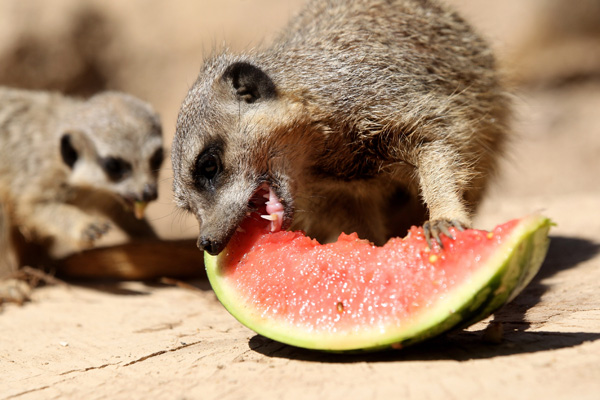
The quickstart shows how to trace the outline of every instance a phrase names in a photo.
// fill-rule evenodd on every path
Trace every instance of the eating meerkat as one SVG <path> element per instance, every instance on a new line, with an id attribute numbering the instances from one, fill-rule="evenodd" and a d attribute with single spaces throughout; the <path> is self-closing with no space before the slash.
<path id="1" fill-rule="evenodd" d="M 112 92 L 99 93 L 87 100 L 76 99 L 55 93 L 0 88 L 0 286 L 9 284 L 8 278 L 21 266 L 28 255 L 21 246 L 31 244 L 54 258 L 89 248 L 112 227 L 118 227 L 130 236 L 141 237 L 156 237 L 151 226 L 143 217 L 145 205 L 157 198 L 157 181 L 159 168 L 163 160 L 162 132 L 159 117 L 149 105 L 127 94 Z"/>
<path id="2" fill-rule="evenodd" d="M 341 232 L 353 232 L 380 245 L 390 237 L 404 235 L 410 226 L 424 224 L 428 240 L 440 241 L 440 234 L 450 236 L 449 227 L 467 228 L 502 153 L 508 136 L 509 100 L 499 79 L 491 49 L 458 14 L 435 0 L 311 0 L 271 45 L 234 55 L 227 51 L 207 59 L 181 107 L 172 148 L 175 198 L 178 206 L 194 214 L 199 223 L 198 247 L 214 255 L 223 250 L 243 219 L 258 209 L 271 223 L 271 229 L 300 229 L 322 242 L 334 241 Z"/>

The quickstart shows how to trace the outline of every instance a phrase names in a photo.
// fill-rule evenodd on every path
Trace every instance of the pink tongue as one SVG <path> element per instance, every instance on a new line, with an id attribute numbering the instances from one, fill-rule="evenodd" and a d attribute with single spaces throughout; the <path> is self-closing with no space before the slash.
<path id="1" fill-rule="evenodd" d="M 282 225 L 284 210 L 284 208 L 279 199 L 271 187 L 269 185 L 268 190 L 268 195 L 266 192 L 263 196 L 267 199 L 266 206 L 266 211 L 268 215 L 261 215 L 261 217 L 270 221 L 271 221 L 270 228 L 271 232 L 280 231 Z"/>

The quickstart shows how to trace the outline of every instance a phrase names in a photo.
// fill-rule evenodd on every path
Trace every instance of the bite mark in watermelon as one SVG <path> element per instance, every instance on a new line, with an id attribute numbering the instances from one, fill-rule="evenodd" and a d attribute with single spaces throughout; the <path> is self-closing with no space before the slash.
<path id="1" fill-rule="evenodd" d="M 323 245 L 299 232 L 279 231 L 271 233 L 271 226 L 247 220 L 222 253 L 217 256 L 205 255 L 205 264 L 210 282 L 218 298 L 234 317 L 257 333 L 283 343 L 306 348 L 332 351 L 373 350 L 390 347 L 398 348 L 421 341 L 460 326 L 467 326 L 485 318 L 512 299 L 528 284 L 539 269 L 547 251 L 550 220 L 541 216 L 531 216 L 500 225 L 490 232 L 471 229 L 463 231 L 451 230 L 455 240 L 443 237 L 443 249 L 436 244 L 431 249 L 427 245 L 422 228 L 413 227 L 406 238 L 393 238 L 380 248 L 352 234 L 341 234 L 337 242 Z"/>

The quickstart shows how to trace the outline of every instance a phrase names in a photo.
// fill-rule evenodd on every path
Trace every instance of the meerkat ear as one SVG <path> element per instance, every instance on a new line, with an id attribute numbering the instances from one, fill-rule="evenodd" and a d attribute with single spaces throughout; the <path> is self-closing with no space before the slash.
<path id="1" fill-rule="evenodd" d="M 223 75 L 222 79 L 229 82 L 235 90 L 238 100 L 248 103 L 253 103 L 259 100 L 271 99 L 276 97 L 276 89 L 275 85 L 269 76 L 261 69 L 255 66 L 245 62 L 237 62 L 228 66 Z"/>
<path id="2" fill-rule="evenodd" d="M 88 155 L 92 152 L 94 152 L 93 144 L 89 140 L 82 132 L 65 132 L 60 139 L 60 153 L 64 163 L 71 168 L 73 168 L 78 159 L 82 156 Z"/>

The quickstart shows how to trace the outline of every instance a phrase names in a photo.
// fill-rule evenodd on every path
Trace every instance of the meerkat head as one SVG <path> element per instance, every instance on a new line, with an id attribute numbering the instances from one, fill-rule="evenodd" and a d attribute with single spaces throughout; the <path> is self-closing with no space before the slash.
<path id="1" fill-rule="evenodd" d="M 145 205 L 157 198 L 157 182 L 159 169 L 163 160 L 162 131 L 159 118 L 149 105 L 129 95 L 113 92 L 107 92 L 95 96 L 82 103 L 75 114 L 68 117 L 66 123 L 61 126 L 59 142 L 60 156 L 65 166 L 69 169 L 68 184 L 72 186 L 108 192 L 113 194 L 127 206 L 133 208 L 138 218 L 142 218 Z"/>
<path id="2" fill-rule="evenodd" d="M 290 227 L 294 208 L 294 193 L 302 165 L 310 147 L 302 117 L 302 105 L 286 94 L 267 71 L 250 61 L 223 55 L 207 62 L 183 103 L 179 115 L 172 150 L 175 200 L 178 206 L 194 214 L 199 222 L 200 231 L 198 241 L 199 248 L 217 255 L 226 245 L 244 219 L 253 218 L 259 223 L 270 224 L 272 231 Z"/>

